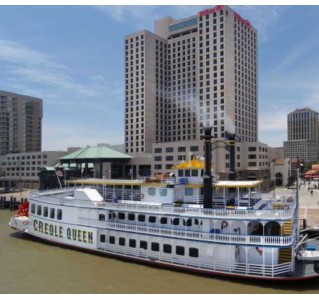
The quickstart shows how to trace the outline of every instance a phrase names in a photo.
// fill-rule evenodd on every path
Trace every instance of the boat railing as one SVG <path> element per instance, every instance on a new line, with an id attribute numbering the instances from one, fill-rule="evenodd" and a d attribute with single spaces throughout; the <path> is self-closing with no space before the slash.
<path id="1" fill-rule="evenodd" d="M 114 244 L 106 243 L 100 249 L 110 252 L 112 252 L 126 256 L 130 256 L 144 258 L 148 260 L 157 261 L 170 264 L 186 266 L 202 270 L 211 270 L 221 272 L 226 274 L 231 273 L 231 274 L 246 275 L 262 277 L 272 277 L 283 276 L 292 272 L 294 267 L 293 261 L 280 264 L 265 265 L 225 260 L 215 259 L 214 256 L 210 257 L 205 256 L 203 257 L 188 257 L 169 254 L 161 251 L 156 252 L 148 250 L 128 247 L 126 247 Z"/>
<path id="2" fill-rule="evenodd" d="M 293 271 L 294 266 L 293 262 L 289 262 L 280 264 L 267 265 L 247 263 L 234 261 L 215 259 L 212 257 L 205 256 L 195 257 L 183 257 L 166 253 L 160 251 L 156 252 L 148 250 L 122 246 L 114 244 L 106 243 L 102 249 L 111 252 L 127 256 L 143 258 L 150 260 L 177 265 L 183 265 L 195 269 L 215 271 L 221 272 L 226 274 L 228 273 L 242 275 L 248 275 L 262 277 L 271 277 L 284 276 L 284 274 L 288 274 Z"/>
<path id="3" fill-rule="evenodd" d="M 186 215 L 192 217 L 212 218 L 223 219 L 245 219 L 249 220 L 258 218 L 267 220 L 276 219 L 292 219 L 295 208 L 295 203 L 291 203 L 289 206 L 280 204 L 277 209 L 206 209 L 194 207 L 175 207 L 172 205 L 163 205 L 147 203 L 144 203 L 140 201 L 120 202 L 93 201 L 85 200 L 80 200 L 72 198 L 73 189 L 63 189 L 43 193 L 41 192 L 36 192 L 31 194 L 30 198 L 35 200 L 62 205 L 70 205 L 88 207 L 97 206 L 101 208 L 123 211 L 127 211 L 162 214 L 171 214 Z"/>
<path id="4" fill-rule="evenodd" d="M 122 230 L 126 232 L 138 233 L 142 233 L 150 235 L 159 235 L 165 237 L 183 238 L 183 239 L 207 241 L 231 244 L 256 245 L 261 245 L 284 246 L 290 245 L 294 242 L 293 236 L 263 236 L 243 235 L 229 234 L 213 233 L 209 233 L 185 230 L 176 230 L 167 228 L 144 226 L 130 224 L 110 222 L 108 221 L 100 221 L 87 218 L 80 217 L 78 218 L 80 225 L 96 227 L 102 229 L 111 229 Z"/>

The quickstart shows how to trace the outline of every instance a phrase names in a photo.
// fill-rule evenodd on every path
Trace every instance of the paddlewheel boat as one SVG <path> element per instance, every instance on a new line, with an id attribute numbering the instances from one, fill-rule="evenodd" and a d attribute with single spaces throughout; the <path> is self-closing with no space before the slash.
<path id="1" fill-rule="evenodd" d="M 261 193 L 261 181 L 208 181 L 211 191 L 207 201 L 205 191 L 206 162 L 195 158 L 187 162 L 183 162 L 177 165 L 171 175 L 167 179 L 115 180 L 81 180 L 70 182 L 68 188 L 35 192 L 30 195 L 27 213 L 26 206 L 20 208 L 18 215 L 11 218 L 10 226 L 25 233 L 53 243 L 163 267 L 207 274 L 270 280 L 299 280 L 319 277 L 319 263 L 316 255 L 312 256 L 302 250 L 312 247 L 312 251 L 318 252 L 318 239 L 311 240 L 299 233 L 298 206 L 298 193 L 291 191 L 287 194 Z"/>

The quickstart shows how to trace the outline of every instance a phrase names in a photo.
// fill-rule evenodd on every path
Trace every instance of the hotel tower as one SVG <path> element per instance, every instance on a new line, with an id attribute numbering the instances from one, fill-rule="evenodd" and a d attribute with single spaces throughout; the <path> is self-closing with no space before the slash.
<path id="1" fill-rule="evenodd" d="M 257 63 L 257 31 L 251 24 L 228 6 L 219 5 L 213 8 L 204 10 L 193 16 L 178 20 L 168 17 L 155 21 L 155 33 L 144 30 L 125 36 L 125 140 L 126 152 L 135 155 L 152 152 L 152 143 L 158 143 L 199 140 L 204 126 L 213 126 L 213 139 L 224 139 L 225 131 L 235 133 L 240 137 L 242 142 L 258 142 L 258 97 L 257 90 L 258 86 Z"/>

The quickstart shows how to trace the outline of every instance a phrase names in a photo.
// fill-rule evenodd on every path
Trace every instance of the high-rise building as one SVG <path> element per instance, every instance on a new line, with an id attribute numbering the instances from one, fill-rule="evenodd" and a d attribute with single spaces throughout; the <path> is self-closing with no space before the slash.
<path id="1" fill-rule="evenodd" d="M 155 33 L 144 30 L 125 36 L 125 141 L 126 152 L 134 154 L 151 153 L 153 143 L 199 140 L 203 127 L 208 126 L 213 126 L 213 137 L 217 139 L 224 138 L 225 131 L 230 131 L 237 134 L 243 142 L 254 142 L 258 141 L 257 46 L 257 33 L 248 20 L 243 19 L 240 15 L 227 6 L 218 5 L 214 8 L 201 11 L 195 15 L 184 19 L 178 20 L 168 17 L 156 21 Z"/>
<path id="2" fill-rule="evenodd" d="M 288 141 L 284 141 L 284 157 L 289 158 L 298 158 L 303 161 L 307 162 L 316 161 L 319 159 L 319 125 L 318 112 L 312 110 L 308 108 L 303 108 L 301 109 L 297 109 L 292 112 L 288 114 L 287 120 L 288 134 Z"/>
<path id="3" fill-rule="evenodd" d="M 41 151 L 42 121 L 43 111 L 42 104 L 42 100 L 38 98 L 2 91 L 0 91 L 0 155 L 5 155 L 11 153 Z"/>

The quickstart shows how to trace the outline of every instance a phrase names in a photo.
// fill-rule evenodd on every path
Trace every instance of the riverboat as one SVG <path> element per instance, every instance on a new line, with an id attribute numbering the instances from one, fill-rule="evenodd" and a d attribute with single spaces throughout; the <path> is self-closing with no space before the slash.
<path id="1" fill-rule="evenodd" d="M 318 251 L 318 239 L 310 240 L 299 232 L 299 220 L 298 191 L 287 190 L 287 194 L 262 193 L 262 181 L 233 181 L 205 180 L 210 169 L 209 162 L 194 158 L 176 165 L 172 173 L 166 178 L 130 180 L 99 180 L 95 179 L 73 181 L 67 188 L 34 192 L 30 195 L 29 202 L 22 205 L 17 215 L 11 218 L 9 225 L 13 228 L 52 243 L 99 253 L 147 264 L 205 274 L 268 280 L 300 280 L 319 277 L 319 264 L 317 257 L 301 259 L 304 249 L 311 245 L 313 251 Z M 208 183 L 208 195 L 205 190 Z"/>

